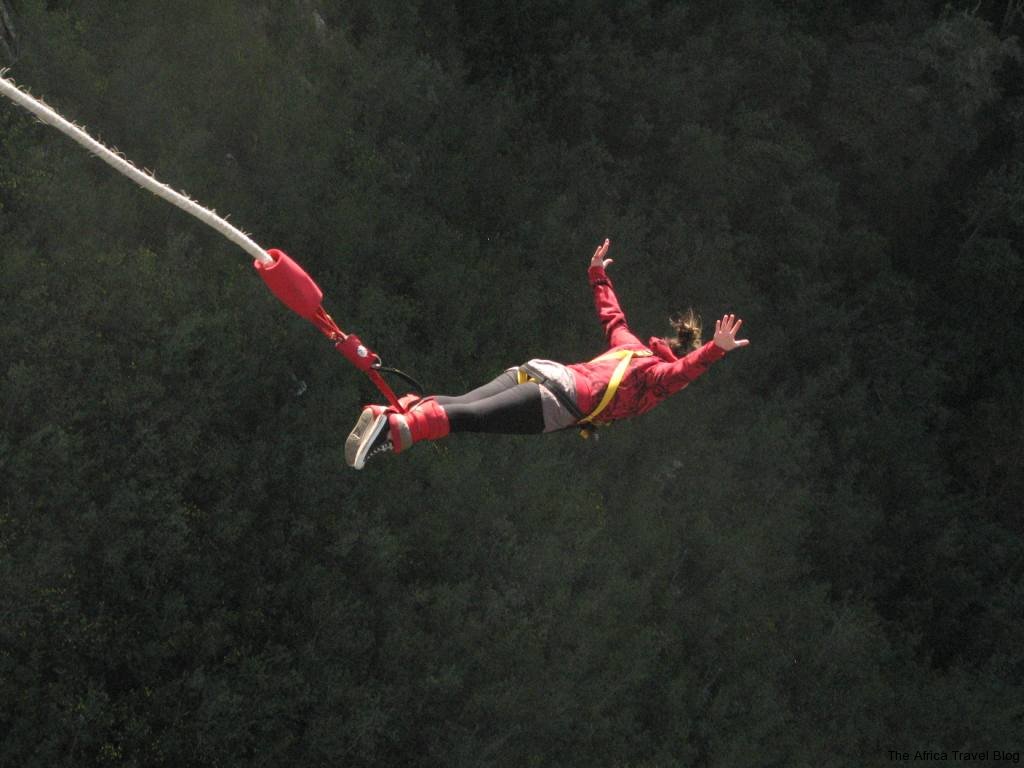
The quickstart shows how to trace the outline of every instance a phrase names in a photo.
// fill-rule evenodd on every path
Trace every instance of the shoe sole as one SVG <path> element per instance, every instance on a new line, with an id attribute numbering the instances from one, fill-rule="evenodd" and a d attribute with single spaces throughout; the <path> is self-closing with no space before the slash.
<path id="1" fill-rule="evenodd" d="M 359 470 L 364 467 L 370 447 L 381 432 L 388 424 L 387 415 L 383 413 L 375 414 L 368 408 L 360 416 L 355 426 L 348 436 L 345 446 L 345 460 L 350 467 Z"/>

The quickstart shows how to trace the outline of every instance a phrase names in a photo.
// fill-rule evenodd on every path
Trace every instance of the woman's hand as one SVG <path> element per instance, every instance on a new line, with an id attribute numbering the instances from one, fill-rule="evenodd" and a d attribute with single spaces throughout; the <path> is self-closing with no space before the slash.
<path id="1" fill-rule="evenodd" d="M 613 259 L 603 259 L 610 247 L 610 240 L 606 238 L 603 244 L 597 248 L 591 260 L 590 267 L 599 266 L 606 269 L 613 261 Z"/>
<path id="2" fill-rule="evenodd" d="M 722 349 L 726 351 L 730 351 L 739 347 L 745 346 L 750 343 L 748 339 L 736 339 L 736 334 L 739 330 L 742 324 L 742 319 L 736 319 L 735 315 L 731 314 L 727 314 L 721 319 L 716 321 L 715 333 L 713 339 L 715 344 Z"/>

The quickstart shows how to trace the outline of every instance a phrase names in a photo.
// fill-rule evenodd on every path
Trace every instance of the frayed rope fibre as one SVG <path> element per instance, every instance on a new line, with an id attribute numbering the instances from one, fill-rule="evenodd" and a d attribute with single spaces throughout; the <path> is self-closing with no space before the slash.
<path id="1" fill-rule="evenodd" d="M 160 182 L 151 174 L 143 171 L 92 137 L 82 129 L 67 120 L 50 107 L 19 88 L 6 77 L 7 70 L 0 70 L 0 93 L 31 113 L 42 122 L 57 129 L 122 174 L 153 194 L 169 202 L 209 226 L 240 247 L 267 267 L 275 262 L 272 257 L 249 237 L 212 211 L 200 205 L 185 195 Z"/>

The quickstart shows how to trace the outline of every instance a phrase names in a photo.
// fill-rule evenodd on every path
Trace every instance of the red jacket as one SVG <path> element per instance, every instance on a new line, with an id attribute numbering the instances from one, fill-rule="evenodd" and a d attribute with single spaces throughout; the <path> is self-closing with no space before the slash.
<path id="1" fill-rule="evenodd" d="M 589 270 L 589 279 L 593 290 L 598 316 L 604 328 L 610 349 L 650 350 L 655 354 L 647 357 L 634 357 L 612 401 L 598 417 L 597 422 L 608 422 L 645 413 L 667 397 L 682 389 L 707 370 L 710 364 L 724 357 L 725 352 L 711 341 L 681 358 L 677 358 L 664 339 L 652 337 L 646 346 L 630 331 L 610 281 L 603 267 L 593 265 Z M 619 361 L 612 359 L 606 361 L 580 363 L 568 366 L 575 379 L 578 408 L 585 414 L 590 413 L 599 403 Z"/>

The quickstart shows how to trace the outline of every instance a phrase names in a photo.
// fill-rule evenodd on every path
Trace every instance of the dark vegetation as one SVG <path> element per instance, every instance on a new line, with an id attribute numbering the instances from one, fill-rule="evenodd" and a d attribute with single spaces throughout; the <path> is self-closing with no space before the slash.
<path id="1" fill-rule="evenodd" d="M 1024 267 L 1024 99 L 1020 2 L 478 1 L 432 2 L 18 0 L 6 4 L 18 41 L 12 77 L 128 156 L 298 260 L 319 280 L 335 318 L 440 392 L 460 392 L 531 356 L 583 360 L 602 350 L 584 270 L 602 237 L 613 238 L 613 275 L 632 325 L 641 335 L 666 333 L 669 313 L 693 303 L 707 318 L 736 310 L 753 340 L 676 399 L 590 444 L 569 433 L 541 438 L 458 436 L 352 473 L 340 455 L 365 384 L 318 334 L 274 302 L 239 251 L 6 103 L 0 113 L 0 764 L 175 766 L 856 766 L 888 764 L 885 749 L 1024 749 Z"/>

